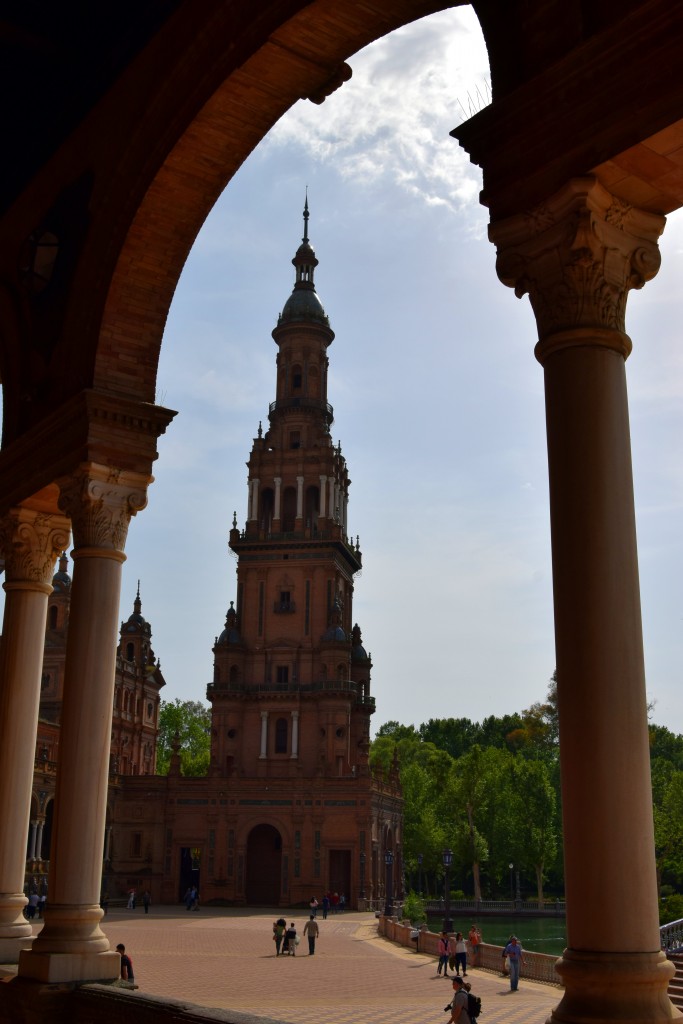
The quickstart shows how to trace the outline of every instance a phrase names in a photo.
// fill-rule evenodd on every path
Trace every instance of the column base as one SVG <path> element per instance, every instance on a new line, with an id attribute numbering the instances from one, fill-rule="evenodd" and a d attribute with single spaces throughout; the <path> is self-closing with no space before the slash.
<path id="1" fill-rule="evenodd" d="M 36 980 L 47 983 L 85 982 L 98 982 L 111 981 L 119 978 L 121 969 L 121 958 L 118 952 L 113 951 L 98 953 L 65 953 L 35 952 L 31 950 L 22 950 L 19 959 L 19 974 L 20 978 Z"/>
<path id="2" fill-rule="evenodd" d="M 612 1024 L 615 1020 L 623 1024 L 639 1024 L 643 1022 L 681 1020 L 683 1016 L 670 1001 L 667 989 L 676 970 L 663 952 L 643 953 L 612 953 L 566 950 L 556 966 L 565 986 L 564 995 L 548 1019 L 547 1024 Z"/>
<path id="3" fill-rule="evenodd" d="M 33 937 L 30 930 L 28 936 L 0 936 L 0 964 L 18 964 L 21 950 L 30 950 L 33 942 Z"/>

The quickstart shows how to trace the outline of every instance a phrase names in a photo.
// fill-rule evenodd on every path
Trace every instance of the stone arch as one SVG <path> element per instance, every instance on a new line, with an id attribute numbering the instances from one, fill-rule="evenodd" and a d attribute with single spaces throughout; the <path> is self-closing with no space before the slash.
<path id="1" fill-rule="evenodd" d="M 113 269 L 103 306 L 93 358 L 92 380 L 95 387 L 139 401 L 154 402 L 157 364 L 167 312 L 188 252 L 215 201 L 243 162 L 286 110 L 302 97 L 320 102 L 349 76 L 343 62 L 358 50 L 402 25 L 453 5 L 437 0 L 380 0 L 370 8 L 351 8 L 338 20 L 328 2 L 289 4 L 294 16 L 285 19 L 274 10 L 255 35 L 251 51 L 237 60 L 231 43 L 235 26 L 219 26 L 229 12 L 218 9 L 213 12 L 213 26 L 203 26 L 202 46 L 193 51 L 194 64 L 183 54 L 187 79 L 181 83 L 171 75 L 160 86 L 159 104 L 173 110 L 171 135 L 164 135 L 152 153 L 152 141 L 159 133 L 142 127 L 126 152 L 126 160 L 139 162 L 137 206 L 131 211 L 130 202 L 117 204 L 119 223 L 122 205 L 128 208 L 130 217 L 124 235 L 113 231 L 109 245 L 118 244 L 118 251 L 109 253 L 105 264 Z M 82 276 L 90 278 L 94 268 L 92 259 L 83 261 Z M 131 357 L 136 361 L 136 373 L 130 374 Z M 144 169 L 148 176 L 145 182 L 139 181 Z M 76 287 L 76 295 L 89 294 Z M 145 153 L 142 161 L 136 145 Z"/>

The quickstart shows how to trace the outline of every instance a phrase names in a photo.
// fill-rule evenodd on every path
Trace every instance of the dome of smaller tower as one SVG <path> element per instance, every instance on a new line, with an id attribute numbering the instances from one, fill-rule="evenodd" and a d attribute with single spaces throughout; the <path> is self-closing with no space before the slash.
<path id="1" fill-rule="evenodd" d="M 237 627 L 237 615 L 234 606 L 234 602 L 231 601 L 229 609 L 226 618 L 225 628 L 219 637 L 217 643 L 220 645 L 241 644 L 241 637 Z"/>
<path id="2" fill-rule="evenodd" d="M 59 569 L 53 577 L 52 582 L 53 590 L 58 591 L 66 591 L 70 589 L 71 585 L 71 578 L 67 571 L 68 560 L 64 551 L 59 559 Z"/>
<path id="3" fill-rule="evenodd" d="M 353 626 L 352 635 L 352 661 L 356 662 L 369 660 L 366 650 L 362 645 L 362 639 L 361 630 L 357 624 Z"/>
<path id="4" fill-rule="evenodd" d="M 329 321 L 321 302 L 315 290 L 302 289 L 294 291 L 287 301 L 278 320 L 278 324 L 296 321 L 319 321 L 327 326 Z"/>
<path id="5" fill-rule="evenodd" d="M 134 608 L 133 612 L 129 617 L 127 621 L 130 626 L 136 626 L 142 629 L 148 625 L 141 613 L 140 584 L 138 580 L 138 585 L 137 594 L 134 603 Z"/>

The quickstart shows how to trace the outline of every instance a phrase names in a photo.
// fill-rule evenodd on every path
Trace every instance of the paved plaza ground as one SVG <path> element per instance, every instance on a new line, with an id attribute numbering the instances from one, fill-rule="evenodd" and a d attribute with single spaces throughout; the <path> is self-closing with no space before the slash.
<path id="1" fill-rule="evenodd" d="M 382 1024 L 447 1024 L 443 1008 L 452 996 L 452 984 L 436 974 L 436 959 L 398 946 L 378 936 L 375 916 L 368 913 L 345 913 L 319 920 L 321 932 L 314 957 L 307 956 L 307 942 L 303 938 L 295 957 L 275 957 L 271 923 L 282 911 L 255 911 L 202 907 L 199 912 L 187 912 L 184 907 L 153 907 L 148 916 L 143 911 L 111 910 L 101 923 L 113 946 L 122 941 L 131 955 L 140 991 L 211 1007 L 239 1010 L 298 1024 L 354 1024 L 360 1021 Z M 562 993 L 556 988 L 521 979 L 519 992 L 510 993 L 508 980 L 490 972 L 471 969 L 468 978 L 483 1004 L 480 1024 L 543 1024 Z M 287 921 L 294 920 L 300 933 L 308 916 L 304 913 L 287 911 Z"/>

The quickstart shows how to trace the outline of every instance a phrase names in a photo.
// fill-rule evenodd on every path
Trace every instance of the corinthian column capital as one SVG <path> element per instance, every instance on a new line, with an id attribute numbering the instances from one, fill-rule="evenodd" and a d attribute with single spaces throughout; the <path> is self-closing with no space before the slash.
<path id="1" fill-rule="evenodd" d="M 70 531 L 69 521 L 64 517 L 20 506 L 11 510 L 0 522 L 0 547 L 4 554 L 7 583 L 6 589 L 14 584 L 29 582 L 47 587 L 49 592 L 56 559 L 61 551 L 68 546 Z"/>
<path id="2" fill-rule="evenodd" d="M 597 329 L 598 334 L 620 332 L 622 353 L 627 356 L 632 345 L 624 332 L 626 299 L 630 288 L 640 288 L 657 273 L 661 262 L 657 241 L 665 225 L 664 217 L 638 209 L 612 195 L 595 178 L 587 176 L 570 180 L 559 192 L 530 211 L 491 224 L 489 238 L 497 246 L 497 273 L 503 283 L 513 288 L 518 297 L 528 293 L 537 322 L 541 343 L 553 335 L 581 328 Z M 609 346 L 616 346 L 613 335 Z"/>
<path id="3" fill-rule="evenodd" d="M 154 478 L 149 476 L 92 463 L 82 465 L 75 473 L 58 481 L 60 489 L 59 506 L 72 520 L 75 548 L 98 548 L 123 554 L 130 518 L 147 505 L 147 488 Z"/>

